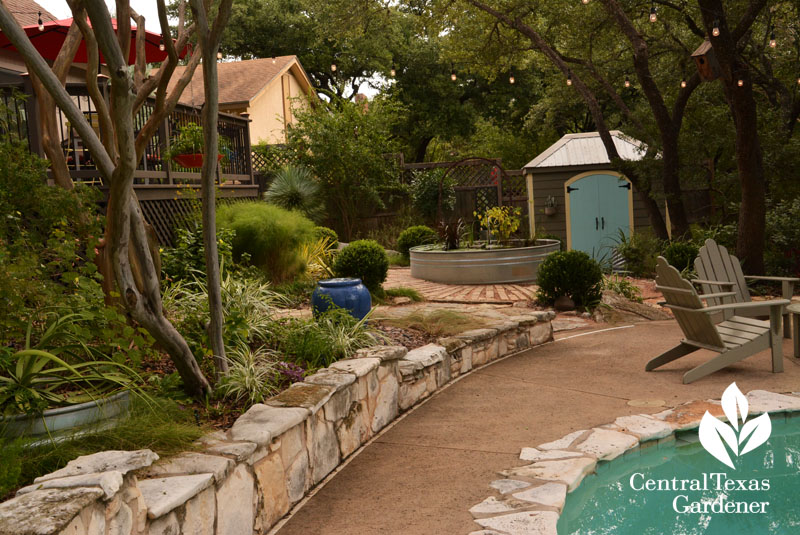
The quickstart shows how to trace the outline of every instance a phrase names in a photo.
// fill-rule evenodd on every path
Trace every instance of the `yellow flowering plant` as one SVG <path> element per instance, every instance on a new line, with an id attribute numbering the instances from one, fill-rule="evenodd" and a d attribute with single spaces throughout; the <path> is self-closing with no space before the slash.
<path id="1" fill-rule="evenodd" d="M 473 215 L 477 217 L 481 227 L 487 230 L 490 236 L 494 235 L 499 242 L 507 241 L 513 233 L 519 230 L 521 209 L 507 206 L 496 206 L 486 210 L 482 215 L 473 211 Z"/>

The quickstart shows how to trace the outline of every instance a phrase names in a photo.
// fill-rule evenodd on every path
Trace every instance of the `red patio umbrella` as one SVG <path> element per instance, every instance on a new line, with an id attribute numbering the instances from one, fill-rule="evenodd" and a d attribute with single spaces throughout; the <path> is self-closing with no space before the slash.
<path id="1" fill-rule="evenodd" d="M 45 60 L 55 60 L 65 40 L 67 33 L 73 22 L 72 18 L 45 22 L 41 31 L 38 24 L 22 27 L 34 46 Z M 161 34 L 146 31 L 145 42 L 146 63 L 163 62 L 167 57 L 167 52 L 159 49 L 163 39 Z M 131 24 L 131 44 L 128 64 L 134 64 L 136 59 L 136 41 L 137 27 Z M 88 58 L 85 41 L 82 41 L 74 59 L 74 63 L 88 63 Z M 16 50 L 5 35 L 0 31 L 0 49 Z M 117 30 L 117 20 L 112 18 L 111 20 L 113 28 Z M 179 52 L 180 57 L 184 56 L 188 50 L 188 47 Z M 100 62 L 105 63 L 102 55 L 100 53 Z"/>

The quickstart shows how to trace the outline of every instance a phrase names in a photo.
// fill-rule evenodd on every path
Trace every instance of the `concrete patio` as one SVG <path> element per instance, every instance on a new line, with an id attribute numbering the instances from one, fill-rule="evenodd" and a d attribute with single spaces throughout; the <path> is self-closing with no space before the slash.
<path id="1" fill-rule="evenodd" d="M 400 533 L 409 534 L 465 534 L 477 529 L 468 510 L 487 496 L 488 485 L 500 470 L 526 463 L 519 460 L 520 449 L 562 437 L 573 431 L 613 422 L 617 416 L 658 412 L 690 400 L 717 398 L 735 380 L 743 392 L 759 388 L 783 393 L 800 389 L 800 364 L 791 357 L 791 340 L 784 340 L 784 374 L 771 374 L 769 352 L 764 352 L 689 385 L 681 384 L 682 373 L 711 356 L 704 351 L 677 361 L 654 372 L 644 373 L 645 361 L 675 344 L 682 337 L 676 322 L 668 320 L 590 330 L 562 332 L 555 341 L 481 368 L 439 392 L 377 437 L 322 487 L 276 531 L 279 535 Z"/>

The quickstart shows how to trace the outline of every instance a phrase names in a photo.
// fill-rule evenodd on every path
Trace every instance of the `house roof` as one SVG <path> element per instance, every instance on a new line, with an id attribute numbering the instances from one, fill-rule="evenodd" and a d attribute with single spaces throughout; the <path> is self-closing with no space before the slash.
<path id="1" fill-rule="evenodd" d="M 285 72 L 290 71 L 294 74 L 304 91 L 308 92 L 312 88 L 310 80 L 296 57 L 292 55 L 231 62 L 219 62 L 218 68 L 219 103 L 223 105 L 240 104 L 247 104 L 270 85 L 280 79 Z M 200 106 L 204 103 L 204 85 L 202 69 L 199 65 L 191 81 L 184 90 L 179 100 L 182 104 Z M 169 91 L 174 87 L 186 68 L 181 66 L 176 68 L 169 84 Z"/>
<path id="2" fill-rule="evenodd" d="M 59 19 L 53 15 L 34 1 L 32 0 L 4 0 L 4 4 L 21 26 L 29 26 L 37 24 L 40 11 L 43 22 L 55 21 Z"/>
<path id="3" fill-rule="evenodd" d="M 567 134 L 524 166 L 525 169 L 605 164 L 611 163 L 598 132 Z M 619 131 L 615 130 L 610 132 L 618 153 L 623 160 L 637 161 L 642 159 L 647 147 L 641 142 L 625 135 Z"/>

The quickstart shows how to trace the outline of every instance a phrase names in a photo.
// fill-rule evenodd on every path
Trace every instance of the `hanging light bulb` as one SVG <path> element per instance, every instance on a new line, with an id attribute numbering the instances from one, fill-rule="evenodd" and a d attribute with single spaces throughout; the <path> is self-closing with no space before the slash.
<path id="1" fill-rule="evenodd" d="M 631 86 L 631 83 L 629 79 L 628 75 L 625 76 L 624 85 L 627 89 L 628 88 Z"/>
<path id="2" fill-rule="evenodd" d="M 740 78 L 739 80 L 738 78 L 737 84 L 739 87 L 743 87 L 744 85 L 744 80 Z"/>
<path id="3" fill-rule="evenodd" d="M 776 48 L 777 44 L 776 36 L 774 30 L 775 29 L 773 29 L 770 36 L 769 45 L 772 48 Z"/>
<path id="4" fill-rule="evenodd" d="M 571 72 L 567 74 L 566 84 L 567 86 L 571 86 L 572 84 Z"/>
<path id="5" fill-rule="evenodd" d="M 584 5 L 588 4 L 591 1 L 589 0 L 581 0 Z"/>
<path id="6" fill-rule="evenodd" d="M 653 4 L 651 7 L 649 17 L 649 21 L 654 24 L 657 20 L 657 14 L 655 5 Z"/>
<path id="7" fill-rule="evenodd" d="M 218 60 L 220 60 L 224 57 L 223 56 L 222 52 L 218 50 L 217 55 L 216 55 Z"/>
<path id="8" fill-rule="evenodd" d="M 712 34 L 712 35 L 716 37 L 720 35 L 719 20 L 715 19 L 713 23 Z"/>
<path id="9" fill-rule="evenodd" d="M 687 82 L 686 82 L 685 78 L 681 80 L 680 85 L 681 88 L 685 88 L 687 86 Z"/>
<path id="10" fill-rule="evenodd" d="M 42 13 L 40 10 L 38 13 L 38 29 L 39 31 L 43 31 L 44 30 L 44 26 L 42 17 Z"/>
<path id="11" fill-rule="evenodd" d="M 394 63 L 390 71 L 390 76 L 394 78 L 396 75 L 396 68 Z"/>
<path id="12" fill-rule="evenodd" d="M 274 56 L 272 59 L 272 63 L 274 64 L 276 63 L 276 59 Z"/>
<path id="13" fill-rule="evenodd" d="M 509 77 L 509 82 L 510 84 L 514 84 L 515 82 L 515 78 L 513 74 L 512 73 Z"/>
<path id="14" fill-rule="evenodd" d="M 159 44 L 159 50 L 163 52 L 164 50 L 165 52 L 165 44 L 163 38 L 163 36 Z"/>
<path id="15" fill-rule="evenodd" d="M 800 85 L 800 76 L 798 76 L 797 81 L 798 85 Z"/>
<path id="16" fill-rule="evenodd" d="M 336 72 L 337 68 L 337 66 L 335 62 L 333 62 L 330 67 L 332 72 Z"/>
<path id="17" fill-rule="evenodd" d="M 457 75 L 453 67 L 451 70 L 451 76 L 450 74 L 451 81 L 455 82 L 457 79 Z"/>

